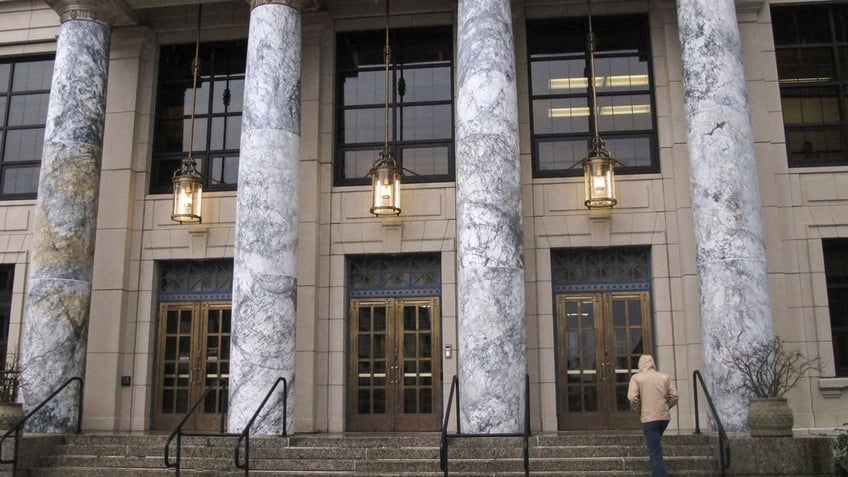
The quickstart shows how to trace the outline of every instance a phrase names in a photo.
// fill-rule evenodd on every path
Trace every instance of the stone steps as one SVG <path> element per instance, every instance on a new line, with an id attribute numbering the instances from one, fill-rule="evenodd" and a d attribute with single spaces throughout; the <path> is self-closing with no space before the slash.
<path id="1" fill-rule="evenodd" d="M 434 477 L 444 475 L 439 466 L 439 435 L 429 433 L 418 435 L 297 435 L 290 437 L 250 437 L 250 476 L 387 476 Z M 27 436 L 22 443 L 22 449 L 29 447 L 19 468 L 19 475 L 52 477 L 99 476 L 140 477 L 174 475 L 174 469 L 165 469 L 163 450 L 165 435 L 114 435 L 84 434 L 53 437 L 50 445 L 38 444 L 37 436 Z M 642 436 L 637 434 L 617 435 L 538 435 L 530 437 L 530 468 L 532 476 L 650 476 L 650 470 Z M 451 438 L 449 450 L 449 475 L 458 477 L 495 476 L 501 477 L 524 476 L 521 438 Z M 236 469 L 233 463 L 235 438 L 183 437 L 181 474 L 188 476 L 243 476 L 245 471 Z M 671 476 L 718 476 L 710 438 L 705 436 L 667 435 L 663 440 L 665 454 Z"/>

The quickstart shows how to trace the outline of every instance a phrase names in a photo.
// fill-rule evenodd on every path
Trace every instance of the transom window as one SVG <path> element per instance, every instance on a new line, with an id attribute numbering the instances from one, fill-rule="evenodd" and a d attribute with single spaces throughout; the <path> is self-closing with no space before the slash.
<path id="1" fill-rule="evenodd" d="M 159 301 L 229 300 L 231 296 L 233 277 L 233 263 L 232 259 L 216 260 L 164 261 L 160 263 L 159 288 Z"/>
<path id="2" fill-rule="evenodd" d="M 367 297 L 386 297 L 440 295 L 441 279 L 441 260 L 439 254 L 431 254 L 423 253 L 396 255 L 392 254 L 376 255 L 350 256 L 348 260 L 348 284 L 350 296 L 358 298 Z"/>
<path id="3" fill-rule="evenodd" d="M 28 58 L 24 59 L 0 59 L 0 159 L 0 199 L 17 199 L 34 198 L 37 192 L 44 137 L 45 127 L 54 62 L 52 58 Z"/>
<path id="4" fill-rule="evenodd" d="M 787 150 L 790 167 L 835 165 L 848 163 L 846 155 L 848 148 L 848 121 L 845 116 L 846 100 L 848 93 L 848 5 L 806 5 L 790 7 L 771 6 L 772 20 Z"/>
<path id="5" fill-rule="evenodd" d="M 574 165 L 586 157 L 594 130 L 590 114 L 592 106 L 588 78 L 588 18 L 558 19 L 529 20 L 527 24 L 529 57 L 534 177 L 582 175 L 582 168 Z M 612 154 L 622 165 L 617 171 L 623 173 L 658 172 L 654 100 L 652 90 L 650 42 L 648 18 L 644 15 L 593 16 L 593 30 L 596 38 L 595 69 L 600 134 Z"/>
<path id="6" fill-rule="evenodd" d="M 389 106 L 389 141 L 399 165 L 407 170 L 404 182 L 428 182 L 454 180 L 453 127 L 453 58 L 452 29 L 446 26 L 395 30 L 390 31 L 391 52 Z M 369 184 L 368 173 L 383 147 L 385 136 L 385 73 L 384 58 L 385 30 L 376 31 L 339 33 L 337 37 L 336 152 L 335 185 Z"/>
<path id="7" fill-rule="evenodd" d="M 237 184 L 239 145 L 240 141 L 247 40 L 223 42 L 201 43 L 199 55 L 200 60 L 192 154 L 204 179 L 204 190 L 235 190 Z M 190 119 L 192 108 L 192 62 L 195 52 L 195 44 L 161 46 L 157 100 L 157 108 L 150 193 L 171 193 L 173 174 L 188 151 L 190 143 Z"/>
<path id="8" fill-rule="evenodd" d="M 651 277 L 650 262 L 650 248 L 613 248 L 611 249 L 571 249 L 553 250 L 551 254 L 553 281 L 556 284 L 578 285 L 612 283 L 624 284 L 629 283 L 643 283 L 649 285 Z"/>

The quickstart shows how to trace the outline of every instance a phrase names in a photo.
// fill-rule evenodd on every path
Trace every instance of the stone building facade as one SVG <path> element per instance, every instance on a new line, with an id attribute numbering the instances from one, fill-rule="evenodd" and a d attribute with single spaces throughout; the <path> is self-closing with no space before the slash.
<path id="1" fill-rule="evenodd" d="M 390 1 L 355 0 L 181 2 L 140 0 L 28 1 L 0 1 L 0 84 L 4 115 L 0 170 L 0 267 L 6 355 L 21 355 L 24 403 L 30 407 L 73 374 L 85 377 L 83 427 L 91 431 L 169 430 L 215 378 L 226 380 L 206 399 L 197 427 L 215 427 L 223 410 L 233 430 L 242 427 L 278 376 L 286 378 L 292 392 L 286 409 L 278 405 L 260 424 L 260 432 L 275 432 L 285 411 L 292 432 L 429 431 L 439 427 L 453 376 L 458 375 L 463 393 L 463 429 L 489 433 L 519 431 L 526 398 L 534 431 L 625 430 L 638 424 L 621 397 L 640 353 L 651 353 L 682 390 L 671 427 L 693 427 L 692 372 L 704 373 L 728 428 L 744 430 L 745 404 L 725 356 L 779 334 L 791 347 L 825 359 L 823 374 L 806 378 L 788 396 L 798 430 L 832 429 L 848 420 L 848 299 L 848 141 L 845 99 L 848 8 L 835 2 L 758 0 L 516 0 Z M 615 175 L 618 203 L 612 210 L 586 210 L 580 164 L 590 140 L 587 33 L 590 13 L 595 37 L 598 131 L 620 164 Z M 372 217 L 368 173 L 385 139 L 383 45 L 387 20 L 392 47 L 388 112 L 390 145 L 405 170 L 400 216 Z M 170 176 L 190 146 L 200 166 L 205 186 L 201 224 L 180 224 L 171 220 Z M 74 421 L 71 391 L 36 426 L 61 431 Z M 191 94 L 191 61 L 198 36 L 201 65 L 197 101 Z"/>

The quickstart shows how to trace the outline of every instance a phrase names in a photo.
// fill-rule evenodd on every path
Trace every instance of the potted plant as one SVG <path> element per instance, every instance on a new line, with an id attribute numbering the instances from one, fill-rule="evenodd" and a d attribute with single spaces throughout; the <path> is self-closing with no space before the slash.
<path id="1" fill-rule="evenodd" d="M 22 404 L 17 402 L 18 390 L 20 382 L 20 368 L 17 355 L 12 355 L 0 372 L 0 431 L 8 430 L 21 419 L 24 415 Z"/>
<path id="2" fill-rule="evenodd" d="M 819 357 L 807 358 L 799 351 L 790 351 L 785 348 L 784 342 L 776 335 L 772 340 L 756 345 L 749 350 L 731 353 L 728 359 L 730 365 L 741 373 L 742 379 L 741 388 L 753 395 L 749 405 L 748 421 L 751 437 L 791 437 L 794 419 L 784 395 L 791 389 L 810 371 L 822 372 L 822 363 Z"/>

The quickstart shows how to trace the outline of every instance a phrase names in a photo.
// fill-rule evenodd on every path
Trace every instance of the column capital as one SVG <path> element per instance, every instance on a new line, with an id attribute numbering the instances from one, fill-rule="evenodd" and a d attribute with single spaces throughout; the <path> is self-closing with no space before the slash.
<path id="1" fill-rule="evenodd" d="M 270 4 L 280 5 L 287 6 L 299 11 L 302 11 L 304 3 L 309 3 L 305 0 L 247 0 L 251 10 L 263 5 Z"/>
<path id="2" fill-rule="evenodd" d="M 111 27 L 116 20 L 120 18 L 126 19 L 133 23 L 135 19 L 135 15 L 126 3 L 122 0 L 46 0 L 47 4 L 56 11 L 59 16 L 62 23 L 71 20 L 85 20 L 97 22 Z"/>

